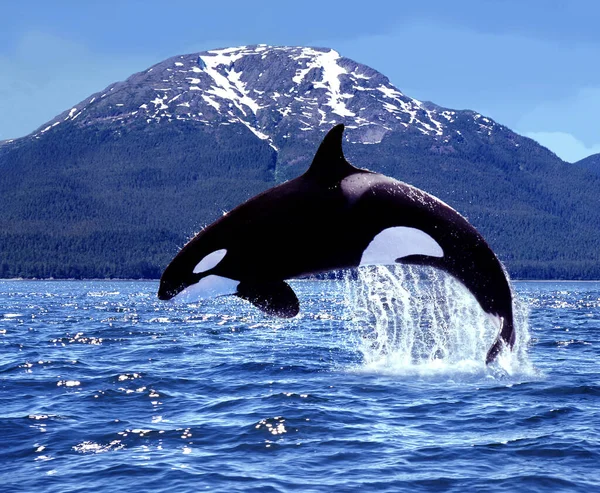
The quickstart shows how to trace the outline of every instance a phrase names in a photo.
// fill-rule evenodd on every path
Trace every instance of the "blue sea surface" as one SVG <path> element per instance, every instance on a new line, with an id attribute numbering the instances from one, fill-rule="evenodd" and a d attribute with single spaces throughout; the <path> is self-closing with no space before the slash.
<path id="1" fill-rule="evenodd" d="M 292 281 L 301 303 L 301 315 L 288 321 L 266 317 L 249 304 L 230 296 L 191 304 L 163 303 L 156 298 L 157 281 L 0 281 L 0 492 L 165 491 L 363 492 L 480 491 L 600 491 L 600 282 L 515 282 L 520 317 L 518 347 L 487 368 L 482 361 L 494 337 L 494 325 L 484 329 L 486 318 L 468 298 L 437 312 L 428 296 L 437 289 L 436 302 L 448 296 L 445 288 L 428 283 L 409 289 L 360 279 L 347 281 Z"/>

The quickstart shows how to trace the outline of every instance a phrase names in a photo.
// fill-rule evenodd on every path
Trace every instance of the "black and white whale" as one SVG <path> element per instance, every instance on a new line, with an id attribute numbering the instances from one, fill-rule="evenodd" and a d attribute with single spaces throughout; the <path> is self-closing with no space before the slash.
<path id="1" fill-rule="evenodd" d="M 299 312 L 299 300 L 285 280 L 322 272 L 365 265 L 385 265 L 399 263 L 433 266 L 447 272 L 465 285 L 488 315 L 494 319 L 499 328 L 499 337 L 487 353 L 487 362 L 491 362 L 505 345 L 512 347 L 515 341 L 511 289 L 502 265 L 482 236 L 463 216 L 438 199 L 421 190 L 383 175 L 356 168 L 345 160 L 342 149 L 343 125 L 336 125 L 324 138 L 309 169 L 299 177 L 268 190 L 248 200 L 204 229 L 188 242 L 167 267 L 161 278 L 158 295 L 161 300 L 191 296 L 195 299 L 232 293 L 272 315 L 291 318 Z"/>

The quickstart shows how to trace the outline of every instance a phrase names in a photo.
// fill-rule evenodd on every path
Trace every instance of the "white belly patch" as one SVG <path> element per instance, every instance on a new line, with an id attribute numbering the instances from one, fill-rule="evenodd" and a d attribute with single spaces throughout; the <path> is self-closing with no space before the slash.
<path id="1" fill-rule="evenodd" d="M 210 275 L 201 279 L 199 282 L 189 286 L 174 297 L 174 300 L 182 302 L 194 302 L 201 299 L 206 299 L 224 295 L 235 294 L 239 285 L 239 281 L 224 277 L 215 275 Z"/>
<path id="2" fill-rule="evenodd" d="M 221 261 L 225 256 L 228 250 L 224 249 L 219 249 L 221 250 L 216 250 L 202 258 L 198 264 L 194 268 L 192 272 L 196 274 L 204 272 L 211 269 L 221 262 Z"/>
<path id="3" fill-rule="evenodd" d="M 416 228 L 404 227 L 392 227 L 384 230 L 375 237 L 364 251 L 361 258 L 360 265 L 390 265 L 395 263 L 396 259 L 406 257 L 412 255 L 422 255 L 442 258 L 444 254 L 440 245 L 430 236 L 426 233 Z"/>

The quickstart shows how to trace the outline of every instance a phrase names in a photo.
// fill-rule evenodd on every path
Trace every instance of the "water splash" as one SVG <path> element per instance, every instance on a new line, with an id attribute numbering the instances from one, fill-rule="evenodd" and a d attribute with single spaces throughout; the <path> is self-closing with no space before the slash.
<path id="1" fill-rule="evenodd" d="M 527 306 L 515 299 L 515 320 L 516 342 L 512 351 L 503 350 L 493 365 L 486 366 L 485 357 L 499 331 L 498 320 L 485 313 L 471 293 L 459 281 L 436 269 L 401 265 L 395 266 L 375 266 L 358 269 L 358 279 L 345 278 L 346 307 L 355 344 L 362 355 L 362 370 L 398 374 L 413 374 L 424 375 L 450 372 L 469 375 L 514 375 L 535 373 L 527 353 L 529 337 Z"/>

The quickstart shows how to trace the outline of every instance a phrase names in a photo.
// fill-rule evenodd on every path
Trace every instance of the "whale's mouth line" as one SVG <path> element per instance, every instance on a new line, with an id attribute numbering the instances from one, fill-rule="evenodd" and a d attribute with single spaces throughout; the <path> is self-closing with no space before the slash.
<path id="1" fill-rule="evenodd" d="M 193 302 L 204 299 L 208 299 L 226 295 L 233 295 L 237 294 L 238 280 L 232 279 L 214 274 L 210 274 L 195 281 L 181 283 L 175 287 L 167 281 L 161 281 L 161 285 L 158 292 L 158 299 L 165 301 L 173 300 L 186 303 Z"/>
<path id="2" fill-rule="evenodd" d="M 184 283 L 180 283 L 178 287 L 169 286 L 166 282 L 161 280 L 157 296 L 160 300 L 164 301 L 168 301 L 174 298 L 188 287 L 189 285 Z"/>

